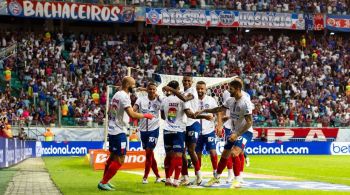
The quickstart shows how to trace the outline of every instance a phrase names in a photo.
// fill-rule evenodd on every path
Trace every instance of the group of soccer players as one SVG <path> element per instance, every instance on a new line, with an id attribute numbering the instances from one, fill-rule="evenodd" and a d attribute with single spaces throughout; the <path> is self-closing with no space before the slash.
<path id="1" fill-rule="evenodd" d="M 233 182 L 233 187 L 240 187 L 243 181 L 241 175 L 244 164 L 244 147 L 252 138 L 252 104 L 248 94 L 242 91 L 243 85 L 241 80 L 237 78 L 230 82 L 229 89 L 224 95 L 224 105 L 219 106 L 213 97 L 207 95 L 206 82 L 200 81 L 192 87 L 192 77 L 184 76 L 182 82 L 185 91 L 181 92 L 178 81 L 171 81 L 162 90 L 167 94 L 163 99 L 156 94 L 157 86 L 151 82 L 147 87 L 147 96 L 138 98 L 133 108 L 131 105 L 130 94 L 135 86 L 135 80 L 131 77 L 125 77 L 122 82 L 121 90 L 114 95 L 110 103 L 109 110 L 108 135 L 110 156 L 107 160 L 103 177 L 97 187 L 102 190 L 114 190 L 114 186 L 109 181 L 123 164 L 126 151 L 126 124 L 123 119 L 125 111 L 129 117 L 139 119 L 139 128 L 141 135 L 142 145 L 146 152 L 145 172 L 142 181 L 145 185 L 151 168 L 156 176 L 156 182 L 162 182 L 159 173 L 153 151 L 157 143 L 160 123 L 159 114 L 165 122 L 165 126 L 163 130 L 164 144 L 166 155 L 164 160 L 165 176 L 165 185 L 177 187 L 181 185 L 190 185 L 186 155 L 187 151 L 194 166 L 196 178 L 193 184 L 202 185 L 201 164 L 201 158 L 204 147 L 210 154 L 214 177 L 204 185 L 211 186 L 219 182 L 222 173 L 226 166 L 234 172 L 235 178 Z M 226 141 L 219 163 L 216 151 L 215 137 L 220 135 L 224 125 Z M 232 182 L 232 174 L 229 170 L 228 182 Z M 183 178 L 180 180 L 180 173 Z"/>

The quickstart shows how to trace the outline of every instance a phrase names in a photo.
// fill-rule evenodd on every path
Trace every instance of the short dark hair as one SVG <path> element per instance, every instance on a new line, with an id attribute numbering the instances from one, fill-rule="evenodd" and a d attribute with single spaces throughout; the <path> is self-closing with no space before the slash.
<path id="1" fill-rule="evenodd" d="M 230 82 L 230 86 L 233 86 L 231 87 L 242 89 L 243 87 L 242 83 L 238 80 L 234 80 Z"/>
<path id="2" fill-rule="evenodd" d="M 207 84 L 203 81 L 199 81 L 198 80 L 197 85 L 205 85 Z"/>
<path id="3" fill-rule="evenodd" d="M 157 86 L 154 82 L 149 82 L 147 86 L 147 87 L 152 86 L 158 87 Z"/>
<path id="4" fill-rule="evenodd" d="M 169 82 L 167 86 L 172 87 L 170 88 L 177 89 L 179 87 L 179 83 L 177 81 L 173 80 Z"/>

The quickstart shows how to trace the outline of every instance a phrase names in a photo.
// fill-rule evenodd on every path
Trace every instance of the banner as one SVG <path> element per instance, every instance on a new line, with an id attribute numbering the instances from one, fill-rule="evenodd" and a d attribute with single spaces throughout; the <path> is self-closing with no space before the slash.
<path id="1" fill-rule="evenodd" d="M 318 30 L 324 30 L 324 15 L 322 14 L 306 14 L 304 15 L 305 19 L 305 30 L 311 30 L 309 31 Z"/>
<path id="2" fill-rule="evenodd" d="M 127 151 L 127 153 L 125 157 L 124 163 L 120 169 L 143 169 L 145 166 L 146 156 L 145 151 Z M 105 167 L 105 163 L 108 158 L 110 154 L 109 151 L 106 151 L 102 149 L 100 150 L 89 150 L 90 160 L 90 164 L 94 169 L 95 170 L 103 170 Z"/>
<path id="3" fill-rule="evenodd" d="M 35 149 L 42 152 L 41 156 L 84 156 L 89 153 L 88 152 L 89 150 L 94 149 L 102 149 L 103 147 L 103 142 L 101 141 L 72 141 L 70 142 L 41 142 L 41 149 L 39 148 Z"/>
<path id="4" fill-rule="evenodd" d="M 326 27 L 327 29 L 335 31 L 350 32 L 350 15 L 327 15 L 326 22 Z"/>
<path id="5" fill-rule="evenodd" d="M 28 17 L 40 18 L 55 19 L 85 20 L 89 21 L 102 22 L 109 22 L 130 23 L 134 21 L 134 7 L 128 7 L 109 5 L 84 4 L 82 3 L 58 2 L 36 1 L 11 0 L 7 0 L 8 10 L 9 14 L 13 16 Z"/>
<path id="6" fill-rule="evenodd" d="M 11 166 L 20 162 L 30 157 L 34 157 L 33 152 L 35 145 L 35 141 L 26 141 L 15 139 L 9 139 L 0 137 L 0 168 L 7 167 Z"/>
<path id="7" fill-rule="evenodd" d="M 331 145 L 331 149 L 330 147 L 331 153 L 333 155 L 350 155 L 350 142 L 333 142 Z"/>
<path id="8" fill-rule="evenodd" d="M 0 15 L 8 15 L 7 10 L 7 1 L 5 0 L 0 0 Z"/>
<path id="9" fill-rule="evenodd" d="M 154 9 L 150 8 L 146 8 L 146 24 L 177 26 L 194 26 L 217 27 L 234 27 L 257 28 L 286 29 L 301 30 L 305 30 L 305 22 L 303 14 L 289 13 L 265 12 L 253 12 L 221 10 L 178 9 L 156 8 Z"/>
<path id="10" fill-rule="evenodd" d="M 315 141 L 326 141 L 331 138 L 336 140 L 338 133 L 339 129 L 337 128 L 289 128 L 285 127 L 287 128 L 254 128 L 253 139 L 261 139 L 262 135 L 264 134 L 267 141 L 267 142 L 284 141 L 290 141 L 297 138 L 305 139 L 304 141 L 308 142 Z"/>
<path id="11" fill-rule="evenodd" d="M 0 137 L 0 168 L 5 167 L 6 165 L 5 156 L 7 148 L 6 149 L 7 145 L 5 144 L 5 140 L 7 139 L 3 138 Z"/>

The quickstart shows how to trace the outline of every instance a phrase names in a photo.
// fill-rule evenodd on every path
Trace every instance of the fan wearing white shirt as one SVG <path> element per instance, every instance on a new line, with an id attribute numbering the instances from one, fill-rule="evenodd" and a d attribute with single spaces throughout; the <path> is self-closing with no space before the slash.
<path id="1" fill-rule="evenodd" d="M 165 87 L 163 87 L 163 90 L 171 92 L 171 95 L 163 99 L 161 105 L 161 115 L 163 120 L 165 120 L 164 135 L 164 143 L 166 155 L 164 162 L 165 167 L 166 179 L 165 185 L 171 185 L 177 188 L 180 184 L 179 179 L 182 167 L 182 155 L 184 150 L 185 138 L 186 127 L 185 114 L 188 118 L 197 119 L 201 119 L 212 120 L 212 115 L 199 115 L 195 116 L 193 112 L 190 109 L 186 108 L 185 102 L 183 101 L 174 94 L 174 91 L 179 94 L 179 83 L 176 81 L 172 81 Z M 174 182 L 171 182 L 170 178 L 175 170 Z"/>
<path id="2" fill-rule="evenodd" d="M 147 185 L 148 181 L 147 179 L 151 168 L 156 176 L 156 183 L 159 183 L 161 181 L 160 176 L 158 170 L 157 163 L 153 151 L 156 146 L 158 140 L 159 134 L 159 129 L 160 123 L 159 118 L 161 101 L 159 97 L 156 93 L 157 92 L 157 88 L 156 84 L 151 82 L 148 85 L 146 90 L 148 95 L 140 97 L 136 100 L 134 107 L 134 111 L 137 111 L 141 113 L 150 113 L 155 117 L 151 120 L 147 119 L 140 119 L 139 122 L 138 128 L 141 134 L 141 139 L 143 148 L 146 152 L 146 157 L 144 174 L 142 183 Z"/>
<path id="3" fill-rule="evenodd" d="M 123 165 L 126 153 L 127 140 L 126 135 L 126 124 L 124 120 L 124 113 L 127 113 L 128 116 L 132 118 L 141 119 L 146 118 L 151 120 L 154 116 L 152 114 L 148 113 L 143 114 L 135 112 L 134 111 L 131 105 L 130 92 L 132 92 L 135 87 L 135 80 L 131 77 L 124 77 L 122 81 L 122 85 L 121 90 L 116 93 L 113 97 L 110 102 L 109 109 L 108 134 L 109 146 L 110 155 L 106 162 L 103 178 L 98 185 L 99 190 L 113 191 L 115 187 L 111 184 L 109 182 L 117 172 L 122 165 Z"/>
<path id="4" fill-rule="evenodd" d="M 202 152 L 205 146 L 206 151 L 210 153 L 210 157 L 212 165 L 213 171 L 214 176 L 216 176 L 217 163 L 218 159 L 216 151 L 216 145 L 215 140 L 216 136 L 215 134 L 215 129 L 222 129 L 222 113 L 218 112 L 217 115 L 218 123 L 218 128 L 215 128 L 215 124 L 214 121 L 200 120 L 201 128 L 201 133 L 200 133 L 196 147 L 196 152 L 201 166 L 201 160 Z M 197 82 L 196 87 L 197 92 L 199 101 L 199 108 L 200 110 L 205 109 L 209 109 L 217 107 L 218 105 L 216 101 L 213 97 L 206 95 L 207 91 L 206 84 L 204 81 L 201 81 Z M 197 180 L 197 186 L 199 182 Z M 220 136 L 222 135 L 217 135 Z"/>

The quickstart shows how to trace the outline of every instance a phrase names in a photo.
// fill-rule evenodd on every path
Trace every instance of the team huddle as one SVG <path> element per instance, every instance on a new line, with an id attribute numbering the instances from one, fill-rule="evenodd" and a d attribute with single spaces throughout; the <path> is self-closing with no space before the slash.
<path id="1" fill-rule="evenodd" d="M 145 169 L 142 183 L 147 184 L 150 170 L 156 175 L 156 182 L 161 182 L 157 164 L 153 151 L 156 146 L 159 135 L 160 118 L 166 122 L 163 130 L 164 146 L 166 154 L 164 161 L 165 175 L 165 185 L 177 187 L 181 185 L 203 185 L 201 172 L 202 152 L 204 147 L 210 156 L 213 172 L 213 178 L 203 184 L 208 187 L 220 182 L 220 178 L 224 169 L 228 167 L 228 177 L 227 182 L 232 182 L 232 187 L 239 188 L 243 182 L 242 175 L 244 164 L 244 149 L 246 144 L 251 141 L 253 135 L 252 122 L 252 113 L 253 105 L 248 94 L 242 91 L 243 85 L 240 79 L 236 78 L 229 83 L 229 88 L 223 95 L 224 103 L 220 107 L 214 98 L 207 95 L 206 82 L 200 81 L 192 87 L 192 77 L 184 76 L 182 82 L 185 91 L 180 92 L 180 84 L 176 81 L 171 81 L 163 89 L 167 97 L 161 98 L 157 94 L 157 86 L 153 83 L 149 83 L 147 87 L 147 96 L 139 97 L 132 108 L 130 94 L 135 86 L 135 80 L 130 77 L 125 77 L 122 82 L 121 90 L 116 93 L 110 102 L 109 111 L 108 134 L 110 156 L 107 160 L 103 177 L 97 187 L 102 190 L 114 190 L 115 188 L 109 181 L 117 172 L 124 162 L 127 144 L 126 133 L 126 123 L 123 119 L 124 113 L 133 118 L 139 119 L 139 128 L 141 136 L 142 145 L 146 152 L 146 158 Z M 216 136 L 221 137 L 223 129 L 225 133 L 225 145 L 219 163 L 216 151 Z M 188 153 L 194 168 L 196 178 L 192 183 L 189 178 L 186 154 Z"/>

